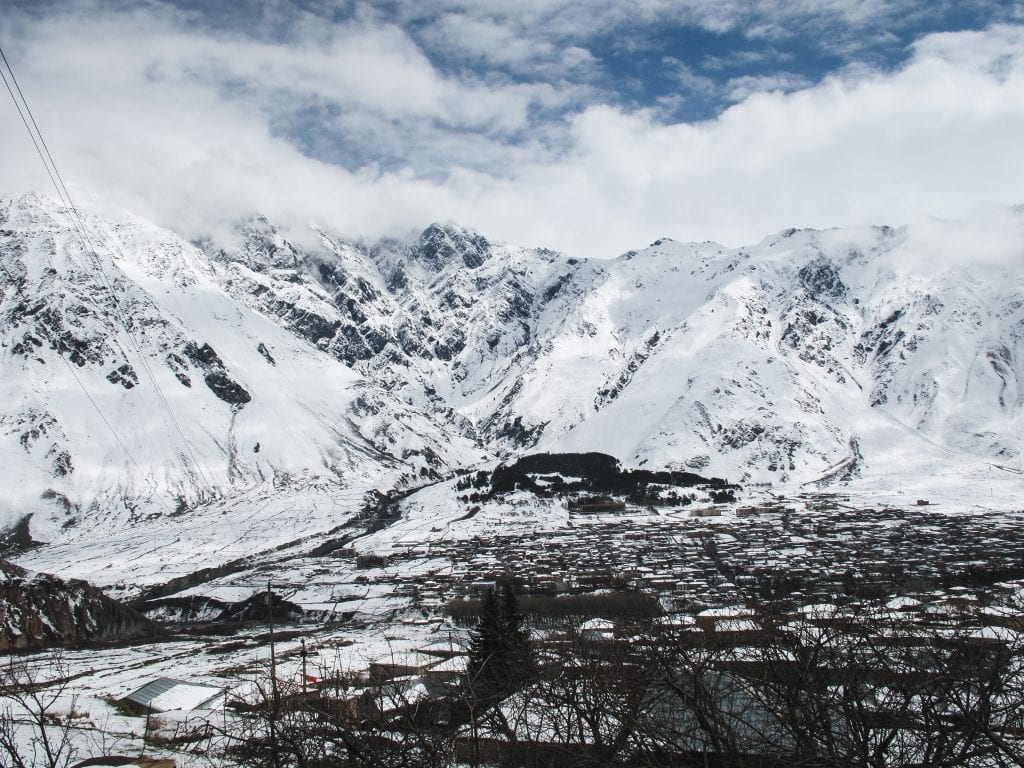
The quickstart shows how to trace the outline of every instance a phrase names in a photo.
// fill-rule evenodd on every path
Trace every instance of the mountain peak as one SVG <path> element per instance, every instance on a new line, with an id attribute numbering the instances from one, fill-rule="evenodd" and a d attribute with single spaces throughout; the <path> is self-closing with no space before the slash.
<path id="1" fill-rule="evenodd" d="M 236 227 L 236 236 L 238 240 L 237 250 L 249 268 L 255 271 L 263 271 L 267 269 L 285 269 L 298 267 L 299 259 L 299 252 L 277 227 L 263 214 L 257 213 L 249 218 L 238 223 Z"/>
<path id="2" fill-rule="evenodd" d="M 423 231 L 413 252 L 413 257 L 431 268 L 435 271 L 439 271 L 457 258 L 461 258 L 464 265 L 471 269 L 479 267 L 491 256 L 491 244 L 485 237 L 474 231 L 452 224 L 442 224 L 434 222 Z"/>

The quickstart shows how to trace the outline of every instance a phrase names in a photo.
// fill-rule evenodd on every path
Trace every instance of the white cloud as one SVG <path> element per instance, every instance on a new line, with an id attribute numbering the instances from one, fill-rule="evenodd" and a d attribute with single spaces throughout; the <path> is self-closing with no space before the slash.
<path id="1" fill-rule="evenodd" d="M 684 93 L 695 94 L 703 96 L 711 96 L 719 87 L 715 80 L 705 75 L 700 74 L 691 66 L 675 57 L 667 56 L 662 59 L 664 72 L 675 81 Z"/>
<path id="2" fill-rule="evenodd" d="M 776 91 L 788 92 L 809 87 L 811 83 L 803 76 L 793 73 L 782 72 L 770 75 L 752 76 L 743 76 L 729 79 L 725 87 L 729 99 L 734 102 L 742 101 L 755 94 Z"/>
<path id="3" fill-rule="evenodd" d="M 937 219 L 933 217 L 915 217 L 911 222 L 900 250 L 900 262 L 910 270 L 930 267 L 934 269 L 961 266 L 983 266 L 1010 267 L 1019 270 L 1024 267 L 1024 212 L 1008 208 L 982 207 L 969 211 L 963 220 Z"/>
<path id="4" fill-rule="evenodd" d="M 429 33 L 436 43 L 456 51 L 469 58 L 475 58 L 493 65 L 508 66 L 514 69 L 534 68 L 539 62 L 548 62 L 559 57 L 556 46 L 551 41 L 521 36 L 511 25 L 497 23 L 491 19 L 473 17 L 462 13 L 451 13 L 443 16 L 430 26 Z"/>
<path id="5" fill-rule="evenodd" d="M 1024 29 L 1000 26 L 987 32 L 942 36 L 921 42 L 910 64 L 894 74 L 861 71 L 788 94 L 758 92 L 707 124 L 660 125 L 648 111 L 630 114 L 608 106 L 592 106 L 574 121 L 572 152 L 557 165 L 524 169 L 513 183 L 496 186 L 474 202 L 471 220 L 509 231 L 508 209 L 530 210 L 529 222 L 546 210 L 561 218 L 561 232 L 545 228 L 549 243 L 581 252 L 620 252 L 664 234 L 682 239 L 717 239 L 732 244 L 754 241 L 785 226 L 826 226 L 868 223 L 900 223 L 926 215 L 956 217 L 971 214 L 982 204 L 1016 204 L 1023 199 L 1024 157 L 1017 148 L 1024 131 Z"/>
<path id="6" fill-rule="evenodd" d="M 441 74 L 399 27 L 365 18 L 276 44 L 207 34 L 153 5 L 131 13 L 106 12 L 87 4 L 82 12 L 49 19 L 9 18 L 5 46 L 67 179 L 192 237 L 258 210 L 297 229 L 311 220 L 350 236 L 403 235 L 434 220 L 460 220 L 496 238 L 559 248 L 581 255 L 611 256 L 663 236 L 741 244 L 788 226 L 899 223 L 924 215 L 962 216 L 984 203 L 1022 203 L 1024 112 L 1024 27 L 1002 26 L 984 32 L 937 35 L 919 41 L 908 64 L 892 74 L 858 68 L 789 93 L 755 91 L 711 122 L 665 125 L 655 110 L 631 112 L 596 101 L 563 119 L 556 110 L 579 102 L 580 91 L 568 84 L 490 82 L 476 74 Z M 380 150 L 349 169 L 307 156 L 275 128 L 306 105 L 327 102 L 338 111 L 317 128 L 343 149 L 347 141 Z M 47 182 L 9 102 L 0 111 L 4 167 L 0 194 L 43 187 Z M 525 2 L 523 16 L 573 12 L 571 4 Z M 637 11 L 651 14 L 669 4 L 650 2 Z"/>
<path id="7" fill-rule="evenodd" d="M 587 39 L 627 25 L 670 23 L 696 26 L 717 33 L 739 31 L 752 37 L 767 38 L 792 37 L 809 27 L 821 30 L 828 28 L 838 34 L 839 29 L 883 24 L 893 18 L 904 17 L 909 13 L 935 13 L 935 0 L 906 0 L 896 3 L 891 0 L 631 0 L 589 0 L 583 3 L 572 0 L 522 0 L 514 4 L 496 3 L 491 0 L 442 0 L 428 4 L 412 0 L 402 6 L 406 17 L 422 17 L 445 10 L 454 11 L 466 17 L 518 30 L 521 36 L 548 39 Z"/>

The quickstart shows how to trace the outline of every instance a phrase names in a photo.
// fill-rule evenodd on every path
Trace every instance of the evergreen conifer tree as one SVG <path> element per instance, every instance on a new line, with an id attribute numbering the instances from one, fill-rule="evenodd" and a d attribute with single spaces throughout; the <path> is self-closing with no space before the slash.
<path id="1" fill-rule="evenodd" d="M 471 636 L 468 670 L 471 685 L 481 692 L 492 693 L 505 665 L 504 646 L 502 640 L 503 632 L 500 608 L 497 597 L 493 590 L 488 590 L 481 599 L 478 623 Z"/>
<path id="2" fill-rule="evenodd" d="M 510 693 L 525 680 L 531 666 L 529 637 L 524 625 L 525 620 L 519 609 L 517 597 L 511 587 L 506 585 L 503 589 L 500 597 L 492 590 L 488 590 L 481 600 L 479 620 L 471 636 L 468 681 L 479 699 L 490 702 L 499 700 Z"/>
<path id="3" fill-rule="evenodd" d="M 510 585 L 506 584 L 503 588 L 501 598 L 500 617 L 504 647 L 508 665 L 508 677 L 512 683 L 521 683 L 528 675 L 532 664 L 528 631 L 525 627 L 525 618 L 521 612 L 516 594 Z"/>

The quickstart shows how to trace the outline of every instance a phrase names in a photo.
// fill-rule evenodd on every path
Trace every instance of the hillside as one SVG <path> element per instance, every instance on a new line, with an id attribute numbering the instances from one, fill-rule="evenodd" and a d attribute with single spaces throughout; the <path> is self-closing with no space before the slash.
<path id="1" fill-rule="evenodd" d="M 432 225 L 414 242 L 351 243 L 317 227 L 301 247 L 261 216 L 241 223 L 231 237 L 194 243 L 99 201 L 84 209 L 82 225 L 95 253 L 85 248 L 68 212 L 46 196 L 0 202 L 2 433 L 0 443 L 9 489 L 0 503 L 0 528 L 21 527 L 31 541 L 49 543 L 37 565 L 68 565 L 92 574 L 117 563 L 105 581 L 134 583 L 189 574 L 201 566 L 216 566 L 301 541 L 315 541 L 356 518 L 372 490 L 408 489 L 538 451 L 610 454 L 629 468 L 693 472 L 746 484 L 894 487 L 939 478 L 947 485 L 1014 486 L 1019 480 L 1024 422 L 1024 276 L 997 259 L 967 259 L 911 228 L 783 232 L 747 249 L 661 240 L 611 261 L 588 260 L 500 243 L 455 225 Z M 160 551 L 160 569 L 138 554 Z"/>

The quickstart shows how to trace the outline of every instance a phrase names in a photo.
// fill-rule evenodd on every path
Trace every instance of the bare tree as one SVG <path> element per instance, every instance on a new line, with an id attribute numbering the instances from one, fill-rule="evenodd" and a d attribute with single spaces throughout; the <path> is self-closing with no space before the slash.
<path id="1" fill-rule="evenodd" d="M 0 673 L 0 752 L 14 768 L 68 768 L 76 758 L 77 752 L 72 740 L 73 724 L 72 717 L 78 697 L 69 693 L 69 679 L 59 656 L 47 666 L 56 673 L 48 679 L 36 671 L 30 664 L 11 655 L 6 666 Z"/>
<path id="2" fill-rule="evenodd" d="M 233 702 L 235 712 L 221 735 L 221 752 L 240 765 L 282 768 L 324 768 L 331 766 L 358 768 L 425 768 L 451 766 L 453 742 L 447 716 L 449 701 L 427 697 L 408 680 L 372 680 L 360 675 L 323 675 L 315 688 L 278 680 L 273 687 L 262 674 L 251 694 Z"/>
<path id="3" fill-rule="evenodd" d="M 588 633 L 566 625 L 534 637 L 532 674 L 497 687 L 493 676 L 476 679 L 485 664 L 471 665 L 460 686 L 446 692 L 413 693 L 417 680 L 338 678 L 309 691 L 281 684 L 276 696 L 265 681 L 230 733 L 233 757 L 244 765 L 377 768 L 448 766 L 455 760 L 490 766 L 711 766 L 729 768 L 780 766 L 805 768 L 1018 767 L 1024 763 L 1024 634 L 1018 626 L 990 627 L 963 618 L 932 625 L 878 605 L 863 604 L 809 614 L 764 613 L 742 627 L 705 630 L 648 619 Z"/>

